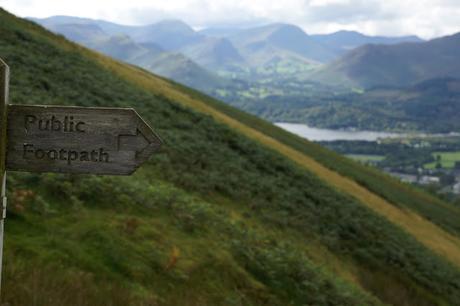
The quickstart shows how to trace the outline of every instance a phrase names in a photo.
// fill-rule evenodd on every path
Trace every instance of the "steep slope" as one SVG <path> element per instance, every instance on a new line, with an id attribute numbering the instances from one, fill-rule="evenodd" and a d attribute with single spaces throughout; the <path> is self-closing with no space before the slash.
<path id="1" fill-rule="evenodd" d="M 28 18 L 31 20 L 43 25 L 47 28 L 52 29 L 66 24 L 81 25 L 92 25 L 98 27 L 111 36 L 114 35 L 124 34 L 129 36 L 139 43 L 155 43 L 167 50 L 175 50 L 204 38 L 205 37 L 195 32 L 190 26 L 179 20 L 166 20 L 153 24 L 142 26 L 137 26 L 123 25 L 107 21 L 69 16 L 54 16 L 46 18 Z"/>
<path id="2" fill-rule="evenodd" d="M 104 40 L 94 41 L 84 44 L 88 47 L 120 60 L 143 68 L 149 71 L 176 81 L 200 90 L 208 90 L 225 85 L 228 81 L 205 69 L 192 60 L 180 53 L 167 52 L 157 45 L 153 43 L 147 43 L 139 44 L 133 41 L 130 37 L 122 35 L 115 35 Z"/>
<path id="3" fill-rule="evenodd" d="M 460 49 L 460 33 L 444 37 L 421 43 L 406 43 L 395 45 L 367 45 L 349 52 L 337 61 L 330 64 L 313 77 L 324 82 L 340 83 L 347 82 L 366 88 L 378 86 L 409 86 L 430 79 L 448 77 L 460 78 L 460 63 L 459 59 Z"/>
<path id="4" fill-rule="evenodd" d="M 265 26 L 243 30 L 229 37 L 232 42 L 243 54 L 250 62 L 258 63 L 262 60 L 266 62 L 277 56 L 288 53 L 292 56 L 299 56 L 310 61 L 324 62 L 334 58 L 334 55 L 324 47 L 313 40 L 302 30 L 295 26 L 287 24 L 272 24 Z"/>
<path id="5" fill-rule="evenodd" d="M 60 16 L 62 17 L 52 17 L 44 19 L 34 19 L 32 20 L 46 27 L 52 31 L 63 35 L 67 38 L 71 40 L 115 58 L 141 67 L 162 76 L 170 78 L 180 83 L 202 90 L 207 90 L 225 85 L 227 81 L 200 66 L 192 60 L 179 53 L 165 51 L 162 47 L 154 42 L 149 42 L 139 43 L 135 41 L 129 36 L 123 33 L 138 32 L 132 31 L 132 27 L 119 26 L 115 24 L 95 20 Z M 106 33 L 107 30 L 111 34 Z"/>
<path id="6" fill-rule="evenodd" d="M 225 27 L 212 27 L 208 28 L 205 28 L 197 32 L 199 33 L 206 36 L 210 37 L 225 38 L 236 34 L 240 31 L 244 29 L 245 28 Z"/>
<path id="7" fill-rule="evenodd" d="M 454 305 L 460 298 L 458 224 L 458 210 L 388 178 L 285 132 L 264 121 L 238 111 L 191 90 L 73 44 L 38 27 L 0 11 L 0 55 L 12 68 L 11 99 L 16 103 L 37 103 L 135 107 L 154 127 L 165 141 L 165 148 L 135 175 L 127 178 L 22 174 L 11 174 L 8 182 L 10 199 L 5 249 L 5 301 L 13 305 L 88 305 L 225 305 L 232 304 L 259 305 L 380 305 L 384 302 L 396 305 Z M 433 223 L 427 220 L 424 209 L 429 209 Z"/>
<path id="8" fill-rule="evenodd" d="M 179 20 L 165 20 L 151 25 L 140 27 L 130 32 L 130 36 L 137 42 L 152 42 L 157 44 L 166 50 L 177 50 L 187 45 L 203 40 L 205 37 L 195 32 L 190 26 Z"/>
<path id="9" fill-rule="evenodd" d="M 238 69 L 244 64 L 244 60 L 228 39 L 207 37 L 196 32 L 186 24 L 178 20 L 168 20 L 145 26 L 126 26 L 104 21 L 66 16 L 55 16 L 42 19 L 30 18 L 34 21 L 57 33 L 64 34 L 67 38 L 103 53 L 139 66 L 192 87 L 203 90 L 223 85 L 224 80 L 217 81 L 217 75 L 212 76 L 211 70 L 217 70 Z M 126 50 L 126 55 L 142 47 L 158 49 L 158 46 L 163 52 L 160 59 L 154 54 L 145 54 L 140 61 L 133 60 L 133 56 L 124 56 L 112 51 L 120 48 L 111 41 L 115 37 L 125 37 L 125 41 L 129 39 L 132 50 Z M 186 65 L 181 72 L 180 64 Z M 105 38 L 101 37 L 101 33 L 107 33 Z M 211 71 L 206 72 L 198 65 Z M 196 81 L 191 75 L 191 71 L 196 77 Z M 95 33 L 90 33 L 93 28 Z"/>
<path id="10" fill-rule="evenodd" d="M 389 37 L 381 36 L 368 36 L 358 32 L 354 31 L 347 31 L 343 30 L 334 33 L 328 34 L 323 34 L 311 35 L 311 38 L 325 46 L 326 46 L 339 56 L 344 54 L 349 51 L 358 47 L 368 44 L 375 44 L 390 45 L 402 43 L 407 42 L 420 42 L 424 41 L 416 36 Z"/>
<path id="11" fill-rule="evenodd" d="M 122 34 L 111 36 L 106 36 L 106 38 L 98 40 L 72 40 L 83 45 L 107 55 L 120 60 L 135 64 L 134 60 L 139 57 L 154 60 L 165 52 L 160 47 L 152 45 L 147 48 L 134 42 L 130 37 Z M 64 32 L 60 32 L 67 37 L 69 36 Z"/>
<path id="12" fill-rule="evenodd" d="M 43 25 L 44 26 L 48 28 L 52 28 L 63 24 L 67 24 L 90 25 L 95 25 L 101 28 L 103 28 L 102 23 L 100 21 L 87 18 L 75 17 L 71 16 L 59 15 L 55 15 L 57 16 L 46 17 L 48 18 L 43 18 L 27 17 L 27 19 Z"/>
<path id="13" fill-rule="evenodd" d="M 52 31 L 58 34 L 62 34 L 66 36 L 70 40 L 80 42 L 87 42 L 103 40 L 108 38 L 108 36 L 98 25 L 94 24 L 78 24 L 66 23 L 64 24 L 60 24 L 48 25 L 47 28 Z"/>
<path id="14" fill-rule="evenodd" d="M 129 73 L 121 74 L 135 80 L 148 88 L 158 87 L 162 89 L 163 94 L 210 115 L 236 129 L 248 136 L 287 156 L 292 160 L 305 167 L 346 193 L 351 193 L 365 204 L 372 206 L 379 212 L 402 226 L 423 241 L 438 253 L 450 257 L 451 261 L 460 264 L 459 241 L 457 237 L 460 232 L 460 224 L 458 220 L 460 216 L 460 210 L 433 197 L 415 190 L 408 185 L 402 184 L 397 180 L 386 175 L 373 168 L 366 167 L 347 158 L 340 156 L 302 138 L 292 134 L 267 122 L 209 98 L 196 92 L 188 91 L 194 98 L 175 92 L 171 92 L 164 83 L 154 85 L 145 81 L 149 76 L 140 77 Z M 413 210 L 450 233 L 445 233 L 416 214 L 407 219 L 407 209 Z M 423 233 L 427 227 L 434 230 L 434 234 L 427 238 Z M 392 205 L 398 207 L 404 209 L 393 209 Z M 450 251 L 443 250 L 446 245 Z M 335 176 L 336 180 L 331 180 L 331 176 Z M 403 224 L 401 220 L 407 221 Z"/>
<path id="15" fill-rule="evenodd" d="M 195 61 L 200 65 L 212 71 L 221 70 L 227 70 L 240 67 L 240 66 L 245 64 L 245 60 L 239 53 L 228 39 L 222 38 L 207 38 L 199 43 L 195 44 L 190 44 L 180 49 L 180 52 Z"/>

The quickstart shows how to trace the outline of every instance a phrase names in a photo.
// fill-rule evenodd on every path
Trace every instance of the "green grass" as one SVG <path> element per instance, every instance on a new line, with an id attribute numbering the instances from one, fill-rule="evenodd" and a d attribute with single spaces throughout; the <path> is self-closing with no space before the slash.
<path id="1" fill-rule="evenodd" d="M 317 144 L 308 141 L 298 136 L 288 132 L 272 124 L 257 117 L 234 108 L 191 89 L 176 85 L 183 90 L 184 90 L 197 99 L 204 101 L 219 111 L 233 118 L 237 118 L 241 122 L 247 126 L 260 132 L 312 158 L 332 170 L 352 179 L 364 187 L 385 199 L 397 207 L 403 207 L 414 210 L 422 216 L 451 233 L 460 236 L 460 209 L 442 201 L 435 197 L 421 190 L 406 184 L 402 184 L 397 180 L 372 167 L 357 163 L 350 159 L 333 152 Z"/>
<path id="2" fill-rule="evenodd" d="M 344 192 L 340 192 L 308 170 L 299 166 L 286 157 L 197 109 L 179 104 L 188 95 L 202 97 L 198 93 L 151 76 L 136 68 L 120 64 L 80 48 L 30 23 L 0 12 L 0 53 L 11 67 L 11 100 L 19 104 L 55 104 L 89 106 L 133 106 L 154 128 L 166 143 L 133 177 L 110 177 L 15 173 L 9 174 L 8 189 L 9 200 L 5 247 L 4 302 L 13 305 L 342 305 L 454 305 L 460 298 L 460 270 L 445 258 L 436 254 L 403 230 Z M 296 144 L 298 140 L 267 123 L 203 97 L 204 101 L 243 122 L 247 120 L 276 139 L 277 133 Z M 122 72 L 135 74 L 139 79 L 135 84 L 111 70 L 115 65 Z M 150 84 L 155 90 L 146 90 L 141 84 L 144 74 L 159 81 Z M 174 89 L 174 96 L 165 96 L 160 85 Z M 342 160 L 328 151 L 318 147 L 336 162 Z M 354 168 L 359 164 L 348 161 Z"/>
<path id="3" fill-rule="evenodd" d="M 458 152 L 435 152 L 434 151 L 433 156 L 436 160 L 437 156 L 440 156 L 440 163 L 442 168 L 446 169 L 450 169 L 454 168 L 456 162 L 460 162 L 460 151 L 456 151 Z M 437 164 L 437 161 L 423 165 L 427 169 L 435 169 Z"/>

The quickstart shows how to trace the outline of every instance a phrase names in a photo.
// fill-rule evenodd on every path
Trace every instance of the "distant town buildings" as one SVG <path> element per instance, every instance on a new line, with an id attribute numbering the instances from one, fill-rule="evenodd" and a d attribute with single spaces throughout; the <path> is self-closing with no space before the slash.
<path id="1" fill-rule="evenodd" d="M 430 176 L 426 175 L 420 176 L 402 173 L 394 172 L 387 172 L 391 175 L 395 177 L 400 179 L 403 182 L 415 184 L 426 185 L 435 184 L 439 184 L 440 182 L 440 178 L 436 176 Z"/>
<path id="2" fill-rule="evenodd" d="M 452 186 L 452 193 L 459 195 L 460 193 L 460 182 L 458 182 Z"/>

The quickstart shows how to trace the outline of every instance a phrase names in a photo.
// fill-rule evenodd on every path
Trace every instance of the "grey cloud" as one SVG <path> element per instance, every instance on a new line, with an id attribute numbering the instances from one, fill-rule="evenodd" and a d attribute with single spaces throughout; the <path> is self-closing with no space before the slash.
<path id="1" fill-rule="evenodd" d="M 230 2 L 222 2 L 215 0 L 190 0 L 186 7 L 178 8 L 173 11 L 167 11 L 156 8 L 143 8 L 127 10 L 122 17 L 133 22 L 145 24 L 171 18 L 180 19 L 195 27 L 218 26 L 237 26 L 241 27 L 264 24 L 271 22 L 284 22 L 296 24 L 303 27 L 307 32 L 312 33 L 326 29 L 333 31 L 346 28 L 367 32 L 367 34 L 392 35 L 399 35 L 416 34 L 426 38 L 448 34 L 460 29 L 458 25 L 460 5 L 460 0 L 357 0 L 331 1 L 322 5 L 317 5 L 318 0 L 288 0 L 282 5 L 269 1 L 259 1 L 255 0 L 249 5 L 245 0 L 234 0 Z"/>
<path id="2" fill-rule="evenodd" d="M 112 0 L 95 1 L 91 0 L 80 0 L 79 4 L 56 0 L 0 0 L 4 3 L 6 8 L 12 8 L 14 12 L 42 17 L 58 14 L 72 14 L 83 17 L 100 18 L 127 24 L 147 24 L 166 19 L 180 19 L 195 27 L 218 26 L 237 26 L 241 27 L 265 24 L 271 22 L 283 22 L 296 24 L 302 27 L 309 33 L 328 32 L 343 29 L 359 30 L 367 34 L 394 35 L 409 34 L 416 34 L 426 38 L 449 34 L 460 30 L 460 0 L 272 0 L 164 0 L 160 1 L 142 0 L 117 1 L 117 5 L 108 5 Z"/>
<path id="3" fill-rule="evenodd" d="M 166 19 L 175 19 L 180 18 L 176 14 L 172 14 L 163 10 L 152 8 L 134 8 L 127 10 L 118 14 L 120 19 L 129 21 L 134 24 L 138 24 L 141 25 L 153 23 Z"/>
<path id="4" fill-rule="evenodd" d="M 240 27 L 257 25 L 269 22 L 270 20 L 266 18 L 260 17 L 250 11 L 240 7 L 235 7 L 224 10 L 211 10 L 209 1 L 203 0 L 194 1 L 194 5 L 185 9 L 179 9 L 173 12 L 171 12 L 154 8 L 134 8 L 126 11 L 120 15 L 120 19 L 128 20 L 140 24 L 147 24 L 166 19 L 179 19 L 188 23 L 193 26 L 203 27 L 210 26 L 240 26 Z"/>
<path id="5" fill-rule="evenodd" d="M 357 0 L 346 3 L 339 3 L 320 6 L 312 6 L 308 2 L 304 8 L 305 12 L 305 18 L 310 22 L 331 22 L 344 23 L 368 20 L 385 20 L 398 18 L 402 13 L 395 10 L 390 10 L 383 5 L 381 1 L 373 0 Z"/>

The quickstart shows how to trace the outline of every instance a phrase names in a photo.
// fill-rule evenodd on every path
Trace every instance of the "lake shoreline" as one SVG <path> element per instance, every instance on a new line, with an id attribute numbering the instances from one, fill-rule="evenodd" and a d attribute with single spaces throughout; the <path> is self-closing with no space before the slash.
<path id="1" fill-rule="evenodd" d="M 300 123 L 274 122 L 275 125 L 297 135 L 312 141 L 337 141 L 341 140 L 346 141 L 376 141 L 391 138 L 418 138 L 441 137 L 451 137 L 460 136 L 459 132 L 442 133 L 406 132 L 406 133 L 371 131 L 352 129 L 326 129 L 313 127 Z"/>

